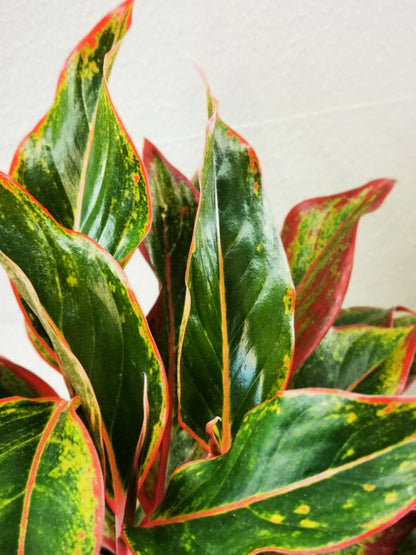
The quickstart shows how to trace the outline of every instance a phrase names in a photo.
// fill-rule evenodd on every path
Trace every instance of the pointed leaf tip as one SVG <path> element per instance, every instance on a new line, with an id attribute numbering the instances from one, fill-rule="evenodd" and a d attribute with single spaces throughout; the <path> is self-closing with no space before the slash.
<path id="1" fill-rule="evenodd" d="M 360 218 L 367 213 L 372 212 L 380 206 L 394 185 L 394 181 L 390 179 L 378 179 L 362 187 L 334 195 L 307 200 L 295 206 L 289 213 L 284 222 L 282 233 L 282 239 L 288 258 L 296 290 L 297 301 L 295 319 L 296 348 L 293 368 L 300 366 L 313 351 L 325 335 L 337 316 L 342 304 L 348 286 L 352 268 L 357 228 Z"/>

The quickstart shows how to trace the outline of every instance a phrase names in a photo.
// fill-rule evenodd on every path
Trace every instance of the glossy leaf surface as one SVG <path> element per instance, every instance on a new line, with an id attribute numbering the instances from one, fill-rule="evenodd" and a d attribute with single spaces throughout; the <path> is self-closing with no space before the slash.
<path id="1" fill-rule="evenodd" d="M 342 194 L 308 200 L 295 206 L 287 216 L 283 226 L 282 239 L 287 253 L 292 274 L 296 289 L 296 303 L 295 326 L 296 347 L 294 362 L 295 369 L 306 360 L 320 342 L 334 321 L 341 307 L 349 281 L 352 267 L 358 221 L 361 216 L 378 208 L 393 186 L 393 180 L 382 179 Z"/>
<path id="2" fill-rule="evenodd" d="M 142 245 L 144 254 L 153 268 L 160 284 L 161 289 L 160 296 L 148 317 L 148 322 L 163 359 L 167 373 L 169 390 L 170 408 L 169 418 L 161 446 L 155 485 L 157 499 L 163 494 L 166 471 L 170 473 L 186 458 L 186 453 L 182 452 L 184 435 L 188 435 L 177 424 L 177 351 L 179 331 L 183 313 L 185 297 L 185 274 L 199 198 L 199 194 L 190 181 L 170 164 L 166 159 L 149 141 L 144 141 L 143 160 L 148 177 L 153 218 L 150 230 Z M 180 461 L 170 461 L 171 471 L 167 470 L 170 456 L 180 451 Z M 171 446 L 171 441 L 180 442 L 179 446 Z"/>
<path id="3" fill-rule="evenodd" d="M 68 554 L 89 555 L 98 553 L 104 518 L 104 491 L 101 471 L 98 459 L 90 438 L 70 402 L 49 400 L 33 401 L 14 398 L 0 401 L 0 522 L 0 553 L 38 553 L 44 555 Z"/>
<path id="4" fill-rule="evenodd" d="M 14 396 L 18 396 L 30 398 L 43 397 L 57 397 L 56 393 L 50 386 L 34 373 L 16 364 L 5 358 L 0 356 L 0 398 Z"/>
<path id="5" fill-rule="evenodd" d="M 370 397 L 325 391 L 300 390 L 287 392 L 251 411 L 245 418 L 229 453 L 221 457 L 189 464 L 178 470 L 173 476 L 162 504 L 140 528 L 127 528 L 126 534 L 135 553 L 156 555 L 170 551 L 213 554 L 221 552 L 233 555 L 264 549 L 317 553 L 331 549 L 342 548 L 386 527 L 414 505 L 416 469 L 416 399 Z"/>
<path id="6" fill-rule="evenodd" d="M 187 272 L 187 293 L 180 349 L 180 417 L 183 424 L 202 443 L 207 445 L 209 435 L 211 451 L 226 453 L 246 411 L 275 395 L 286 385 L 290 369 L 292 356 L 293 290 L 286 258 L 263 197 L 259 164 L 253 149 L 215 115 L 210 120 L 201 179 L 201 195 Z"/>
<path id="7" fill-rule="evenodd" d="M 109 73 L 121 40 L 131 23 L 132 0 L 128 0 L 106 16 L 74 50 L 69 57 L 60 76 L 54 102 L 51 109 L 21 144 L 12 163 L 11 174 L 23 186 L 53 215 L 58 222 L 71 229 L 79 230 L 93 238 L 120 261 L 125 260 L 141 241 L 150 224 L 150 216 L 147 195 L 147 187 L 140 160 L 113 108 L 108 92 L 106 79 Z"/>
<path id="8" fill-rule="evenodd" d="M 115 451 L 116 463 L 122 485 L 125 486 L 130 475 L 145 415 L 143 403 L 145 383 L 150 406 L 148 418 L 148 433 L 141 459 L 141 472 L 148 465 L 158 444 L 158 435 L 163 427 L 165 411 L 165 385 L 163 367 L 148 330 L 147 324 L 119 266 L 110 255 L 85 236 L 66 230 L 60 226 L 20 187 L 2 175 L 0 191 L 0 240 L 1 260 L 19 293 L 39 319 L 49 336 L 64 372 L 80 398 L 96 436 L 100 434 L 100 413 L 104 422 L 106 432 Z"/>
<path id="9" fill-rule="evenodd" d="M 293 388 L 316 387 L 324 387 L 342 389 L 368 394 L 389 395 L 402 393 L 405 387 L 410 367 L 416 348 L 416 327 L 412 326 L 396 328 L 383 328 L 371 326 L 347 326 L 340 328 L 332 328 L 318 346 L 301 367 L 297 369 L 292 384 Z"/>

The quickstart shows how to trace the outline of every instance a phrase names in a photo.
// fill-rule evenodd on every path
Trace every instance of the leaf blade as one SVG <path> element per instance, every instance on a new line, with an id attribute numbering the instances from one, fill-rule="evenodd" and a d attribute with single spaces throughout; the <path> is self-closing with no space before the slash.
<path id="1" fill-rule="evenodd" d="M 131 25 L 132 0 L 127 0 L 104 17 L 70 54 L 59 78 L 55 97 L 52 107 L 35 128 L 22 142 L 15 155 L 10 170 L 12 177 L 21 184 L 64 226 L 88 234 L 121 262 L 125 260 L 141 241 L 150 224 L 150 211 L 147 198 L 147 185 L 140 159 L 112 105 L 108 90 L 107 79 L 121 40 Z"/>
<path id="2" fill-rule="evenodd" d="M 162 505 L 143 524 L 142 528 L 127 528 L 125 533 L 135 552 L 161 554 L 169 541 L 177 548 L 186 546 L 188 553 L 197 553 L 204 544 L 207 553 L 214 553 L 221 549 L 232 554 L 270 549 L 286 552 L 320 553 L 337 548 L 342 548 L 385 528 L 415 505 L 412 475 L 416 472 L 414 449 L 416 439 L 414 413 L 415 399 L 358 396 L 339 392 L 301 390 L 284 392 L 275 399 L 254 409 L 247 415 L 230 451 L 224 456 L 183 466 L 174 474 Z M 333 516 L 334 512 L 338 515 L 335 527 Z"/>
<path id="3" fill-rule="evenodd" d="M 104 517 L 104 492 L 102 476 L 97 455 L 87 432 L 70 404 L 63 401 L 34 401 L 14 398 L 0 401 L 0 441 L 1 463 L 1 494 L 0 512 L 3 525 L 0 534 L 0 546 L 3 553 L 23 553 L 28 546 L 33 550 L 47 554 L 76 552 L 83 554 L 98 552 Z M 54 515 L 54 528 L 50 528 L 50 510 Z M 21 472 L 16 474 L 17 467 Z"/>
<path id="4" fill-rule="evenodd" d="M 204 163 L 201 176 L 201 195 L 187 272 L 187 293 L 179 348 L 180 422 L 202 444 L 209 449 L 205 426 L 209 427 L 211 447 L 226 453 L 245 412 L 254 406 L 275 395 L 286 383 L 290 369 L 292 353 L 292 318 L 293 290 L 285 256 L 272 224 L 270 214 L 263 200 L 259 164 L 253 149 L 214 114 L 209 125 Z"/>
<path id="5" fill-rule="evenodd" d="M 69 231 L 56 223 L 33 198 L 6 176 L 1 175 L 0 204 L 2 215 L 0 221 L 0 258 L 18 291 L 38 317 L 49 336 L 65 373 L 81 399 L 99 444 L 101 433 L 101 416 L 116 453 L 117 467 L 123 489 L 128 482 L 144 419 L 143 390 L 146 375 L 151 402 L 150 425 L 141 463 L 142 474 L 150 463 L 158 444 L 157 434 L 164 426 L 166 407 L 166 387 L 163 366 L 148 329 L 146 321 L 120 267 L 109 254 L 84 235 Z M 129 410 L 135 405 L 136 411 Z"/>
<path id="6" fill-rule="evenodd" d="M 1 356 L 0 357 L 0 398 L 14 396 L 18 396 L 30 398 L 43 397 L 58 397 L 57 393 L 45 382 L 35 374 L 28 370 L 20 366 Z"/>
<path id="7" fill-rule="evenodd" d="M 386 179 L 382 179 L 368 183 L 362 187 L 337 195 L 308 200 L 294 207 L 285 219 L 282 234 L 282 240 L 285 247 L 296 288 L 297 307 L 295 317 L 295 332 L 297 348 L 294 359 L 294 369 L 304 362 L 309 355 L 320 342 L 337 316 L 344 298 L 351 274 L 357 226 L 361 216 L 378 208 L 393 186 L 394 181 Z"/>
<path id="8" fill-rule="evenodd" d="M 172 166 L 155 146 L 145 139 L 143 151 L 143 161 L 148 176 L 152 209 L 152 225 L 141 247 L 142 251 L 158 278 L 161 290 L 158 299 L 147 317 L 149 325 L 164 362 L 167 374 L 169 393 L 169 415 L 156 467 L 152 469 L 152 485 L 149 491 L 145 491 L 146 497 L 154 497 L 155 504 L 160 501 L 164 492 L 166 475 L 170 475 L 173 471 L 186 457 L 183 440 L 187 435 L 177 423 L 178 404 L 177 399 L 177 353 L 179 333 L 185 298 L 185 274 L 199 197 L 199 193 L 188 179 Z M 143 507 L 146 502 L 143 490 L 140 500 Z M 181 461 L 177 462 L 173 453 L 180 453 Z"/>
<path id="9" fill-rule="evenodd" d="M 406 386 L 407 379 L 416 347 L 416 326 L 389 328 L 359 325 L 331 328 L 327 334 L 315 350 L 301 366 L 296 371 L 292 384 L 293 388 L 317 387 L 334 388 L 376 395 L 384 395 L 401 394 Z"/>

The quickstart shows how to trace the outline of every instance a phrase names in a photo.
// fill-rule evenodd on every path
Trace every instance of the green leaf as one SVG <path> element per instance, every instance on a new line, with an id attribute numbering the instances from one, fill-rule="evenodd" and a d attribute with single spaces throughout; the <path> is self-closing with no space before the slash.
<path id="1" fill-rule="evenodd" d="M 149 182 L 153 218 L 151 227 L 142 247 L 145 255 L 157 275 L 161 289 L 160 296 L 148 317 L 149 325 L 159 349 L 167 372 L 169 391 L 169 416 L 156 466 L 155 489 L 156 502 L 160 500 L 163 494 L 166 474 L 171 474 L 175 468 L 184 461 L 186 454 L 182 449 L 189 442 L 196 443 L 177 424 L 177 367 L 176 362 L 179 331 L 183 313 L 185 297 L 185 273 L 199 198 L 199 194 L 188 179 L 172 166 L 160 152 L 148 141 L 144 142 L 143 159 Z M 173 460 L 171 456 L 179 451 L 181 461 Z M 171 449 L 171 440 L 180 444 Z"/>
<path id="2" fill-rule="evenodd" d="M 47 333 L 43 327 L 40 321 L 27 304 L 24 299 L 20 298 L 18 292 L 12 282 L 12 287 L 24 317 L 25 318 L 26 332 L 32 344 L 40 356 L 50 365 L 60 372 L 59 361 L 52 344 Z"/>
<path id="3" fill-rule="evenodd" d="M 285 552 L 320 553 L 347 546 L 387 527 L 407 512 L 415 504 L 416 484 L 416 400 L 412 399 L 358 396 L 340 392 L 303 390 L 284 392 L 275 399 L 254 409 L 245 417 L 230 451 L 223 456 L 185 465 L 172 476 L 165 498 L 159 508 L 137 528 L 126 528 L 125 535 L 134 553 L 154 555 L 172 552 L 239 555 L 257 550 L 280 550 Z"/>
<path id="4" fill-rule="evenodd" d="M 128 0 L 106 16 L 73 51 L 66 62 L 59 79 L 55 99 L 51 109 L 22 143 L 16 153 L 11 168 L 11 176 L 28 190 L 62 225 L 82 232 L 90 236 L 120 261 L 125 261 L 141 241 L 150 224 L 150 212 L 147 195 L 147 186 L 140 160 L 112 105 L 107 88 L 107 79 L 121 40 L 131 23 L 132 0 Z"/>
<path id="5" fill-rule="evenodd" d="M 378 208 L 393 186 L 393 180 L 381 179 L 370 183 L 360 188 L 336 195 L 308 200 L 295 206 L 287 216 L 282 230 L 282 240 L 287 253 L 292 275 L 296 289 L 296 302 L 295 325 L 296 348 L 293 363 L 295 369 L 303 363 L 321 341 L 334 321 L 341 307 L 348 285 L 352 268 L 355 240 L 358 223 L 361 216 Z"/>
<path id="6" fill-rule="evenodd" d="M 0 356 L 0 398 L 15 396 L 20 396 L 29 398 L 44 397 L 57 397 L 57 393 L 44 381 L 30 371 L 16 364 L 5 358 Z"/>
<path id="7" fill-rule="evenodd" d="M 18 185 L 2 174 L 0 178 L 0 259 L 19 293 L 39 319 L 50 338 L 64 373 L 80 398 L 99 447 L 102 415 L 104 431 L 114 449 L 115 461 L 122 489 L 127 487 L 137 455 L 136 450 L 145 420 L 148 432 L 140 457 L 140 471 L 143 475 L 153 457 L 159 441 L 158 436 L 163 428 L 166 410 L 166 388 L 162 363 L 149 332 L 146 321 L 120 267 L 110 255 L 85 236 L 69 231 L 58 225 L 40 205 Z M 148 415 L 144 405 L 146 395 L 150 405 Z"/>
<path id="8" fill-rule="evenodd" d="M 163 297 L 163 330 L 156 326 L 156 331 L 159 335 L 161 349 L 166 367 L 169 366 L 169 357 L 175 355 L 179 332 L 179 328 L 182 318 L 185 295 L 185 275 L 199 198 L 199 194 L 190 181 L 170 164 L 162 154 L 149 141 L 145 141 L 143 153 L 143 159 L 149 182 L 152 211 L 152 224 L 143 244 L 146 250 L 148 259 L 159 280 Z"/>
<path id="9" fill-rule="evenodd" d="M 312 354 L 297 370 L 292 383 L 292 388 L 320 387 L 344 389 L 361 393 L 384 395 L 399 394 L 403 392 L 407 382 L 407 378 L 416 348 L 416 326 L 412 326 L 396 328 L 384 328 L 369 326 L 349 326 L 341 328 L 332 328 Z"/>
<path id="10" fill-rule="evenodd" d="M 89 436 L 71 404 L 65 401 L 13 399 L 0 401 L 0 522 L 0 552 L 5 554 L 18 553 L 38 553 L 44 555 L 68 554 L 90 555 L 98 551 L 103 527 L 104 513 L 104 492 L 102 474 L 97 456 Z"/>
<path id="11" fill-rule="evenodd" d="M 407 310 L 408 314 L 397 318 L 392 322 L 395 327 L 402 326 L 415 325 L 416 323 L 416 313 L 412 311 Z"/>
<path id="12" fill-rule="evenodd" d="M 257 158 L 252 148 L 214 114 L 209 123 L 204 161 L 201 177 L 201 195 L 187 272 L 187 294 L 181 331 L 179 376 L 180 382 L 180 420 L 200 443 L 213 452 L 227 452 L 246 411 L 276 395 L 287 383 L 292 358 L 293 290 L 286 258 L 280 241 L 274 230 L 271 217 L 263 196 L 260 170 Z"/>
<path id="13" fill-rule="evenodd" d="M 363 324 L 375 326 L 383 326 L 390 327 L 394 316 L 394 312 L 400 307 L 396 307 L 388 309 L 373 307 L 363 307 L 353 307 L 345 309 L 341 309 L 334 323 L 336 327 L 351 325 Z"/>

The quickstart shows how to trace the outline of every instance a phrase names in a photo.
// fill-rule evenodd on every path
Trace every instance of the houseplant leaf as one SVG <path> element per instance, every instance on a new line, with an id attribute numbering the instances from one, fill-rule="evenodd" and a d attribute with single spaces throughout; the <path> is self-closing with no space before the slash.
<path id="1" fill-rule="evenodd" d="M 352 307 L 345 309 L 341 309 L 334 323 L 336 327 L 358 324 L 364 324 L 369 325 L 390 327 L 392 323 L 395 311 L 400 309 L 400 307 L 396 307 L 387 309 L 375 307 L 364 307 L 361 306 L 357 307 Z"/>
<path id="2" fill-rule="evenodd" d="M 120 262 L 126 259 L 141 241 L 150 224 L 150 213 L 148 204 L 145 178 L 140 160 L 112 105 L 107 88 L 107 80 L 121 40 L 131 24 L 132 0 L 128 0 L 107 15 L 80 43 L 70 55 L 60 75 L 55 98 L 51 109 L 20 145 L 13 160 L 10 174 L 24 187 L 64 226 L 87 234 L 109 251 Z"/>
<path id="3" fill-rule="evenodd" d="M 188 179 L 169 163 L 166 159 L 149 141 L 144 141 L 143 160 L 148 178 L 153 218 L 151 228 L 140 248 L 154 270 L 160 284 L 160 295 L 148 316 L 148 322 L 162 357 L 167 373 L 169 392 L 169 415 L 160 450 L 155 479 L 155 496 L 158 501 L 163 495 L 166 471 L 170 474 L 183 461 L 186 455 L 184 451 L 183 436 L 189 436 L 177 424 L 177 367 L 176 363 L 179 329 L 183 313 L 185 294 L 185 274 L 199 197 L 199 193 Z M 168 460 L 175 453 L 180 453 L 180 461 L 171 461 L 168 471 Z M 170 449 L 172 440 L 181 444 Z"/>
<path id="4" fill-rule="evenodd" d="M 70 554 L 88 555 L 98 553 L 104 518 L 104 492 L 102 476 L 98 458 L 89 435 L 75 412 L 73 404 L 62 400 L 29 400 L 14 397 L 0 401 L 0 520 L 2 524 L 0 531 L 0 553 L 39 553 L 43 555 Z"/>
<path id="5" fill-rule="evenodd" d="M 0 398 L 3 398 L 16 395 L 29 398 L 44 397 L 57 397 L 57 393 L 45 382 L 35 374 L 3 357 L 0 356 Z"/>
<path id="6" fill-rule="evenodd" d="M 292 348 L 293 289 L 285 255 L 263 198 L 259 164 L 256 155 L 248 143 L 223 123 L 216 113 L 210 119 L 201 178 L 201 195 L 186 276 L 187 292 L 179 353 L 179 400 L 181 422 L 201 444 L 215 453 L 227 451 L 245 413 L 251 408 L 277 394 L 286 385 L 291 367 Z"/>
<path id="7" fill-rule="evenodd" d="M 381 179 L 356 189 L 340 194 L 308 200 L 299 204 L 292 209 L 285 220 L 282 232 L 282 237 L 296 289 L 296 303 L 295 326 L 296 348 L 293 365 L 295 369 L 306 360 L 320 342 L 334 321 L 341 307 L 350 278 L 358 222 L 361 216 L 378 208 L 393 186 L 393 180 Z"/>
<path id="8" fill-rule="evenodd" d="M 105 433 L 113 447 L 117 472 L 113 472 L 115 481 L 118 473 L 122 489 L 127 488 L 143 423 L 146 418 L 149 431 L 141 454 L 140 467 L 141 474 L 150 463 L 159 442 L 158 435 L 163 428 L 165 416 L 165 381 L 163 367 L 141 311 L 120 267 L 110 255 L 86 236 L 67 230 L 55 222 L 43 208 L 17 184 L 6 176 L 0 175 L 0 258 L 19 293 L 40 320 L 52 343 L 65 375 L 80 398 L 99 446 L 100 420 L 102 414 Z M 151 404 L 147 415 L 143 404 L 145 392 Z"/>
<path id="9" fill-rule="evenodd" d="M 408 511 L 415 503 L 416 460 L 415 455 L 416 430 L 415 399 L 358 396 L 346 393 L 320 390 L 300 390 L 281 393 L 277 398 L 254 409 L 245 417 L 230 451 L 224 456 L 188 464 L 178 470 L 172 477 L 165 497 L 158 509 L 138 527 L 125 529 L 126 538 L 135 553 L 156 555 L 174 549 L 190 553 L 226 553 L 231 555 L 271 549 L 287 552 L 318 553 L 344 547 L 383 529 Z"/>
<path id="10" fill-rule="evenodd" d="M 385 395 L 398 394 L 402 393 L 406 385 L 409 371 L 416 348 L 416 326 L 389 328 L 359 325 L 336 328 L 331 328 L 319 345 L 303 364 L 297 370 L 291 386 L 295 388 L 314 387 L 324 387 L 342 389 L 361 393 Z"/>

